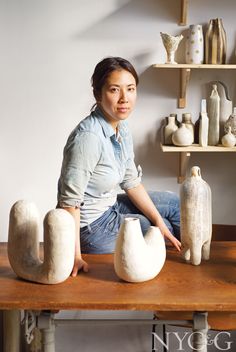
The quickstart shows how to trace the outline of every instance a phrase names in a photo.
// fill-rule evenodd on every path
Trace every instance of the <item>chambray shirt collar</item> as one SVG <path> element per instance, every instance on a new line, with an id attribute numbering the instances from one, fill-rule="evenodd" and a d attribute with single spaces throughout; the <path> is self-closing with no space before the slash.
<path id="1" fill-rule="evenodd" d="M 119 123 L 118 128 L 118 132 L 117 137 L 114 130 L 111 125 L 107 122 L 102 112 L 97 106 L 94 112 L 95 113 L 102 128 L 104 135 L 107 138 L 111 138 L 112 136 L 116 136 L 114 137 L 118 138 L 123 135 L 128 131 L 122 122 Z"/>

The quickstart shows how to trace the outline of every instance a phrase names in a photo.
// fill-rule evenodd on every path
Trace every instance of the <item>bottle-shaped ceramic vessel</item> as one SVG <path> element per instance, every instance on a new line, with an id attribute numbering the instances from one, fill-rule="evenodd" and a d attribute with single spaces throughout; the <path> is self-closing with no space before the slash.
<path id="1" fill-rule="evenodd" d="M 164 264 L 166 256 L 166 250 L 164 238 L 158 227 L 151 226 L 144 237 L 141 230 L 140 222 L 138 218 L 125 218 L 125 219 L 121 226 L 116 242 L 114 257 L 114 266 L 116 274 L 122 279 L 129 282 L 143 282 L 154 278 L 161 270 Z"/>
<path id="2" fill-rule="evenodd" d="M 176 114 L 170 114 L 170 116 L 168 118 L 168 123 L 165 127 L 164 132 L 164 136 L 165 144 L 167 145 L 171 145 L 173 144 L 172 139 L 172 135 L 178 128 L 178 126 L 176 124 Z"/>
<path id="3" fill-rule="evenodd" d="M 226 33 L 223 26 L 222 19 L 216 18 L 218 19 L 211 19 L 208 26 L 205 37 L 205 63 L 208 64 L 225 64 L 226 62 L 226 54 L 227 46 Z"/>
<path id="4" fill-rule="evenodd" d="M 209 123 L 209 119 L 207 115 L 206 108 L 206 101 L 204 98 L 201 103 L 200 124 L 199 122 L 199 145 L 203 147 L 206 147 L 208 144 L 208 135 Z"/>
<path id="5" fill-rule="evenodd" d="M 194 166 L 191 170 L 191 176 L 186 179 L 181 186 L 180 192 L 181 212 L 181 232 L 182 254 L 186 261 L 190 261 L 194 265 L 198 265 L 201 263 L 201 259 L 208 260 L 210 255 L 210 248 L 212 229 L 212 215 L 211 192 L 209 185 L 201 178 L 200 167 Z"/>
<path id="6" fill-rule="evenodd" d="M 190 113 L 183 113 L 182 116 L 182 121 L 192 134 L 193 138 L 194 141 L 194 123 L 192 122 L 191 115 Z"/>
<path id="7" fill-rule="evenodd" d="M 208 112 L 209 122 L 208 141 L 208 145 L 213 146 L 217 145 L 219 143 L 220 133 L 220 119 L 219 121 L 220 115 L 220 98 L 217 89 L 217 85 L 214 84 L 213 87 L 210 97 L 208 101 Z"/>
<path id="8" fill-rule="evenodd" d="M 231 127 L 231 131 L 234 135 L 236 138 L 236 107 L 234 107 L 233 112 L 229 117 L 225 124 L 224 129 L 224 130 L 226 134 L 229 130 L 229 127 Z"/>
<path id="9" fill-rule="evenodd" d="M 222 145 L 225 147 L 234 147 L 236 142 L 236 137 L 234 135 L 231 131 L 231 127 L 229 126 L 228 132 L 222 137 L 221 142 L 222 140 Z"/>
<path id="10" fill-rule="evenodd" d="M 202 64 L 204 60 L 204 44 L 202 26 L 198 24 L 196 25 L 190 25 L 187 36 L 186 43 L 186 63 L 191 64 Z"/>
<path id="11" fill-rule="evenodd" d="M 184 123 L 181 123 L 180 127 L 173 133 L 172 138 L 173 144 L 177 146 L 188 146 L 192 144 L 193 142 L 193 136 L 189 129 L 188 129 Z"/>

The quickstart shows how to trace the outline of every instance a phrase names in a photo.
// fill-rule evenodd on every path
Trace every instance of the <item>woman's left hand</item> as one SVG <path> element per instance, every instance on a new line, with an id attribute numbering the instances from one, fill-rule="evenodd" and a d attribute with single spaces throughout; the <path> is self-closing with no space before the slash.
<path id="1" fill-rule="evenodd" d="M 159 227 L 160 230 L 164 237 L 166 237 L 179 252 L 181 251 L 181 243 L 177 238 L 172 235 L 168 228 L 165 224 L 165 223 L 160 226 Z"/>

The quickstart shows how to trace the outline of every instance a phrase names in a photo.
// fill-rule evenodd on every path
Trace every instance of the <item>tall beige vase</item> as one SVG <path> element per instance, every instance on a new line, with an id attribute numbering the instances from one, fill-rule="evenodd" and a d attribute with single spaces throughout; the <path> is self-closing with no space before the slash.
<path id="1" fill-rule="evenodd" d="M 208 145 L 213 146 L 217 145 L 219 143 L 220 137 L 220 99 L 217 88 L 217 85 L 214 84 L 213 87 L 211 94 L 207 102 L 207 107 L 209 120 L 208 141 Z"/>
<path id="2" fill-rule="evenodd" d="M 211 19 L 208 26 L 205 37 L 205 63 L 208 64 L 225 64 L 226 60 L 227 42 L 225 28 L 224 30 L 222 19 L 216 18 L 218 19 Z"/>
<path id="3" fill-rule="evenodd" d="M 180 190 L 181 212 L 181 232 L 182 254 L 185 260 L 190 262 L 194 265 L 198 265 L 201 263 L 201 259 L 208 260 L 210 255 L 210 247 L 212 231 L 212 215 L 211 192 L 209 185 L 202 179 L 200 168 L 194 165 L 191 170 L 191 175 L 183 183 Z"/>
<path id="4" fill-rule="evenodd" d="M 143 282 L 152 279 L 159 274 L 165 262 L 166 254 L 165 241 L 158 227 L 152 226 L 151 225 L 144 238 L 141 229 L 139 218 L 125 218 L 125 219 L 120 228 L 116 243 L 114 257 L 114 266 L 117 276 L 122 279 L 129 282 Z"/>

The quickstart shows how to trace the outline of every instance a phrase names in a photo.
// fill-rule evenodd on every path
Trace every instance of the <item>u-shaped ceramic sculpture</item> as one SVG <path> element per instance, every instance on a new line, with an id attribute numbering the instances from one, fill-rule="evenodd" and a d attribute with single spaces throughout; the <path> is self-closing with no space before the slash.
<path id="1" fill-rule="evenodd" d="M 37 208 L 34 203 L 22 200 L 15 203 L 12 207 L 10 212 L 8 244 L 8 257 L 12 268 L 17 275 L 22 278 L 27 280 L 45 284 L 54 284 L 62 282 L 68 278 L 72 270 L 74 261 L 75 239 L 75 223 L 73 217 L 66 210 L 60 209 L 55 209 L 48 212 L 44 219 L 44 258 L 43 263 L 40 259 L 39 254 L 39 228 L 40 218 Z"/>

